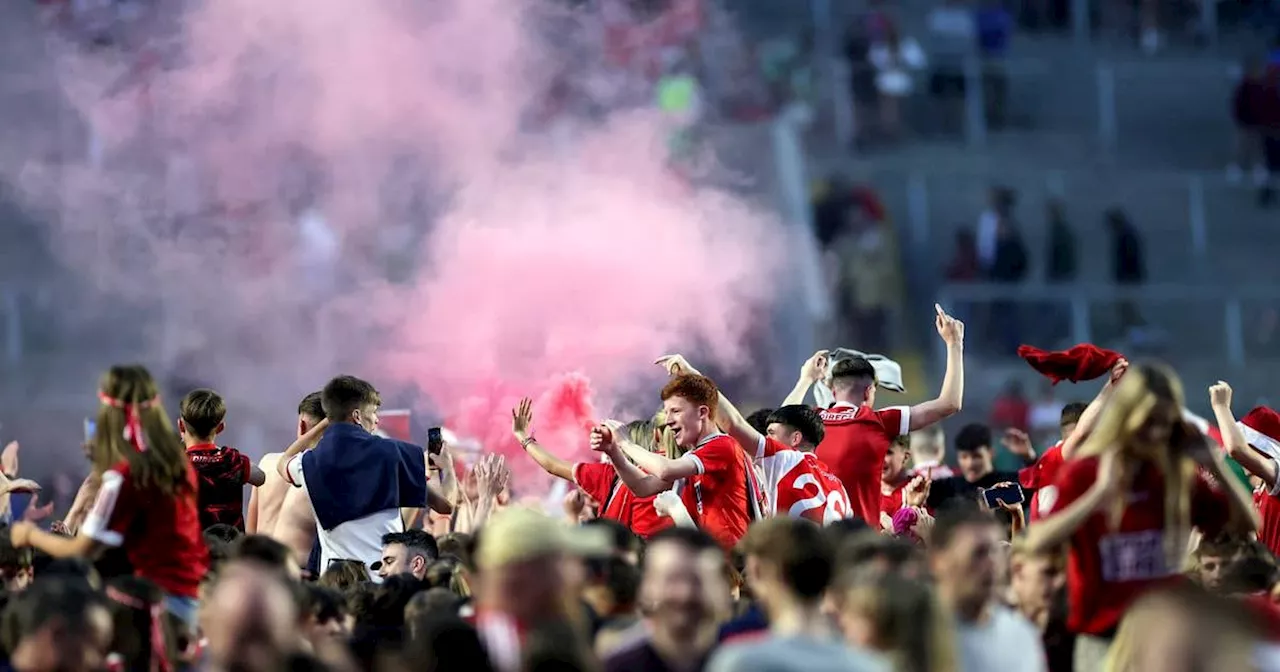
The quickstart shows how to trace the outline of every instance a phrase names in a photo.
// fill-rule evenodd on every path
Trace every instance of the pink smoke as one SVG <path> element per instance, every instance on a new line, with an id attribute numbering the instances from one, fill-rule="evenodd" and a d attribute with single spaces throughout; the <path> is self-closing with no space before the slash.
<path id="1" fill-rule="evenodd" d="M 510 434 L 510 410 L 522 396 L 535 397 L 535 428 L 541 441 L 566 457 L 585 458 L 587 428 L 604 414 L 627 410 L 647 416 L 658 403 L 624 410 L 624 390 L 661 381 L 651 360 L 667 351 L 697 351 L 705 362 L 733 368 L 746 364 L 745 338 L 773 301 L 779 233 L 772 212 L 717 190 L 689 188 L 666 165 L 670 123 L 652 110 L 617 113 L 595 121 L 576 120 L 564 134 L 530 126 L 530 113 L 570 61 L 579 70 L 600 59 L 589 45 L 567 55 L 546 40 L 542 3 L 500 0 L 352 3 L 341 0 L 213 0 L 186 14 L 175 44 L 150 44 L 150 69 L 139 74 L 135 62 L 114 64 L 99 56 L 66 53 L 58 60 L 65 94 L 102 149 L 55 171 L 35 157 L 0 162 L 31 200 L 61 211 L 52 225 L 59 252 L 109 295 L 162 302 L 166 309 L 154 345 L 169 351 L 198 351 L 229 397 L 281 409 L 344 367 L 388 388 L 418 388 L 460 434 L 479 438 L 490 451 L 519 452 Z M 299 210 L 322 211 L 341 249 L 335 273 L 318 272 L 299 244 Z M 398 254 L 422 262 L 411 282 L 389 281 L 384 260 Z M 130 105 L 130 76 L 147 80 L 145 95 Z M 512 456 L 513 467 L 529 470 L 528 458 Z M 608 70 L 582 75 L 608 80 Z"/>

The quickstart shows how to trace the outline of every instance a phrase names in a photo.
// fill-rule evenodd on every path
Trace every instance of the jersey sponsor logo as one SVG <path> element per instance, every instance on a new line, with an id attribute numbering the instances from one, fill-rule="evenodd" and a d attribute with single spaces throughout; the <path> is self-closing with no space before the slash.
<path id="1" fill-rule="evenodd" d="M 1102 537 L 1099 541 L 1099 553 L 1101 561 L 1101 575 L 1106 582 L 1125 582 L 1157 579 L 1169 576 L 1174 573 L 1167 567 L 1166 556 L 1163 541 L 1163 532 L 1158 530 L 1151 530 L 1139 532 L 1111 534 Z"/>
<path id="2" fill-rule="evenodd" d="M 836 412 L 828 411 L 823 411 L 821 414 L 822 420 L 829 422 L 836 422 L 852 420 L 856 418 L 858 414 L 857 408 L 852 410 Z"/>
<path id="3" fill-rule="evenodd" d="M 1038 490 L 1037 501 L 1037 514 L 1042 517 L 1047 516 L 1051 513 L 1058 498 L 1058 488 L 1055 486 L 1048 486 Z"/>

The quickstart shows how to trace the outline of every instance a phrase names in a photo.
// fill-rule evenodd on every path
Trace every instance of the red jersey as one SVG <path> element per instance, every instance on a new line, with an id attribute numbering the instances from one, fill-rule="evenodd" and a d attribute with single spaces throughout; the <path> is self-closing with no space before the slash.
<path id="1" fill-rule="evenodd" d="M 845 403 L 837 403 L 829 409 L 819 411 L 826 430 L 824 441 L 816 448 L 816 455 L 843 484 L 850 496 L 853 513 L 874 527 L 878 526 L 881 494 L 880 481 L 884 458 L 893 439 L 910 431 L 910 409 L 906 407 L 893 407 L 877 410 L 864 406 L 855 407 Z"/>
<path id="2" fill-rule="evenodd" d="M 198 479 L 193 467 L 187 466 L 188 492 L 176 495 L 168 495 L 153 489 L 142 489 L 132 479 L 128 462 L 124 460 L 102 474 L 101 485 L 92 509 L 79 532 L 103 544 L 124 548 L 137 576 L 148 579 L 172 596 L 197 598 L 199 584 L 209 569 L 209 557 L 200 526 L 197 498 Z"/>
<path id="3" fill-rule="evenodd" d="M 1100 636 L 1111 636 L 1124 613 L 1133 602 L 1149 590 L 1181 579 L 1180 568 L 1169 563 L 1166 553 L 1164 527 L 1164 481 L 1158 470 L 1150 465 L 1143 465 L 1126 493 L 1127 504 L 1118 528 L 1112 529 L 1109 521 L 1110 511 L 1104 506 L 1090 516 L 1070 538 L 1067 571 L 1068 607 L 1068 626 L 1074 632 Z M 1194 482 L 1190 505 L 1192 523 L 1207 537 L 1216 536 L 1228 520 L 1229 506 L 1226 494 L 1209 483 L 1201 473 Z M 1058 513 L 1085 494 L 1097 479 L 1098 457 L 1072 459 L 1064 464 L 1057 482 L 1058 494 L 1051 513 Z"/>
<path id="4" fill-rule="evenodd" d="M 687 479 L 680 488 L 682 500 L 697 525 L 715 538 L 726 548 L 732 548 L 743 536 L 750 522 L 760 517 L 753 474 L 746 461 L 746 457 L 736 441 L 724 434 L 712 434 L 702 439 L 695 448 L 679 459 L 692 461 L 696 465 L 697 473 Z"/>
<path id="5" fill-rule="evenodd" d="M 251 477 L 252 463 L 248 457 L 231 447 L 220 447 L 210 444 L 187 447 L 187 454 L 200 479 L 198 497 L 201 528 L 205 529 L 215 524 L 228 524 L 244 532 L 243 503 L 243 488 Z"/>
<path id="6" fill-rule="evenodd" d="M 654 496 L 637 497 L 621 480 L 612 464 L 602 463 L 576 463 L 573 468 L 574 483 L 601 505 L 599 515 L 623 524 L 639 537 L 645 539 L 675 524 L 669 517 L 659 515 L 653 507 Z"/>
<path id="7" fill-rule="evenodd" d="M 1023 489 L 1034 491 L 1030 503 L 1030 520 L 1033 522 L 1046 516 L 1053 508 L 1057 498 L 1057 488 L 1055 484 L 1059 473 L 1065 461 L 1062 455 L 1062 441 L 1059 441 L 1043 453 L 1035 463 L 1018 471 L 1019 482 Z"/>
<path id="8" fill-rule="evenodd" d="M 910 483 L 913 477 L 909 475 L 904 475 L 900 482 L 893 486 L 892 491 L 888 494 L 884 494 L 884 486 L 883 481 L 881 487 L 881 496 L 880 513 L 885 514 L 891 517 L 899 510 L 905 506 L 905 489 Z M 879 527 L 879 520 L 876 520 L 876 526 Z"/>
<path id="9" fill-rule="evenodd" d="M 825 466 L 811 453 L 790 448 L 770 437 L 762 436 L 754 456 L 763 473 L 763 488 L 773 496 L 769 497 L 769 514 L 804 518 L 821 525 L 848 517 L 849 509 L 847 494 L 840 482 L 828 473 Z"/>
<path id="10" fill-rule="evenodd" d="M 1269 492 L 1265 487 L 1255 490 L 1253 497 L 1254 504 L 1258 511 L 1261 522 L 1258 534 L 1258 540 L 1262 543 L 1274 554 L 1280 555 L 1280 481 Z"/>

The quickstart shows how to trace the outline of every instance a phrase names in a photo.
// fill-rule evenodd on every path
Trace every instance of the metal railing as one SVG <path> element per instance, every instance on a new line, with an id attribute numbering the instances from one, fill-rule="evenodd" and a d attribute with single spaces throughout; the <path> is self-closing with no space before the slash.
<path id="1" fill-rule="evenodd" d="M 1200 145 L 1210 144 L 1223 157 L 1229 152 L 1231 139 L 1230 96 L 1242 73 L 1239 64 L 1219 60 L 1179 63 L 1132 61 L 1099 61 L 1093 65 L 1074 63 L 1069 66 L 1040 59 L 1015 57 L 989 60 L 970 58 L 963 67 L 962 118 L 957 130 L 970 146 L 984 146 L 995 135 L 1008 130 L 1019 132 L 1032 131 L 1090 139 L 1098 149 L 1113 153 L 1121 147 L 1161 142 L 1186 144 L 1189 138 Z M 871 120 L 859 118 L 850 84 L 856 66 L 838 57 L 828 69 L 832 75 L 820 77 L 816 103 L 827 130 L 842 147 L 849 147 L 859 134 L 873 133 Z M 930 90 L 933 72 L 928 68 L 910 72 L 913 81 L 912 92 L 901 101 L 910 126 L 922 122 L 932 125 L 943 106 Z M 992 115 L 998 108 L 1005 120 L 995 120 Z M 915 131 L 932 131 L 927 127 Z"/>
<path id="2" fill-rule="evenodd" d="M 857 174 L 859 180 L 874 187 L 897 222 L 905 248 L 911 250 L 915 261 L 932 269 L 944 268 L 952 254 L 954 238 L 962 228 L 974 229 L 993 185 L 1007 186 L 1017 192 L 1018 202 L 1014 214 L 1031 258 L 1033 276 L 1042 276 L 1048 243 L 1047 206 L 1052 200 L 1064 204 L 1066 220 L 1077 240 L 1077 279 L 1109 277 L 1108 257 L 1088 251 L 1100 243 L 1105 247 L 1109 236 L 1104 222 L 1107 209 L 1120 207 L 1147 241 L 1149 271 L 1152 281 L 1183 281 L 1205 277 L 1257 283 L 1271 280 L 1269 266 L 1240 265 L 1240 261 L 1267 255 L 1280 248 L 1280 239 L 1257 236 L 1274 227 L 1274 213 L 1257 207 L 1254 189 L 1227 182 L 1223 176 L 1210 173 L 1148 173 L 1132 171 L 1039 171 L 1009 166 L 985 172 L 950 170 L 940 166 L 929 172 L 864 169 Z"/>
<path id="3" fill-rule="evenodd" d="M 1163 333 L 1176 342 L 1176 350 L 1183 353 L 1197 353 L 1220 358 L 1236 370 L 1256 360 L 1276 358 L 1280 353 L 1280 339 L 1265 351 L 1249 342 L 1247 329 L 1269 309 L 1280 305 L 1280 289 L 1266 285 L 1229 288 L 1190 284 L 1131 286 L 1084 284 L 1057 286 L 1038 284 L 1012 285 L 951 283 L 938 289 L 938 302 L 952 310 L 968 316 L 976 334 L 967 329 L 966 341 L 981 346 L 985 340 L 998 338 L 977 322 L 992 318 L 992 311 L 1013 309 L 1027 312 L 1013 328 L 1020 329 L 1019 339 L 1043 343 L 1048 347 L 1115 341 L 1121 335 L 1114 322 L 1101 314 L 1121 306 L 1140 316 L 1137 328 Z M 1055 310 L 1060 314 L 1058 321 L 1046 316 Z M 1033 328 L 1036 321 L 1045 323 L 1038 332 Z M 1110 321 L 1109 334 L 1100 333 L 1109 329 L 1099 323 Z M 1012 357 L 1012 348 L 999 348 Z"/>

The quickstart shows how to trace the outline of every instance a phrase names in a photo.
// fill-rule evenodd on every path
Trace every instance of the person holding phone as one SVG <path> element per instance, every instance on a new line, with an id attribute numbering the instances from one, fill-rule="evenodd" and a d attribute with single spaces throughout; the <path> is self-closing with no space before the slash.
<path id="1" fill-rule="evenodd" d="M 371 383 L 351 376 L 337 376 L 321 390 L 321 402 L 326 418 L 290 445 L 276 465 L 279 476 L 294 487 L 305 490 L 314 511 L 321 550 L 321 567 L 334 558 L 361 560 L 369 565 L 381 558 L 383 535 L 405 531 L 401 508 L 427 506 L 441 513 L 452 513 L 452 503 L 427 483 L 425 449 L 402 441 L 376 436 L 381 396 Z"/>
<path id="2" fill-rule="evenodd" d="M 1247 491 L 1229 472 L 1220 453 L 1198 429 L 1184 418 L 1184 396 L 1180 380 L 1169 367 L 1158 364 L 1143 364 L 1129 367 L 1073 460 L 1066 461 L 1057 480 L 1058 496 L 1049 515 L 1030 527 L 1027 540 L 1028 552 L 1040 553 L 1066 545 L 1068 550 L 1069 628 L 1076 633 L 1075 669 L 1100 669 L 1107 656 L 1122 616 L 1136 600 L 1154 590 L 1185 579 L 1180 572 L 1195 527 L 1207 539 L 1228 531 L 1244 534 L 1257 530 L 1258 517 Z"/>
<path id="3" fill-rule="evenodd" d="M 926 506 L 932 510 L 947 506 L 954 500 L 964 500 L 970 503 L 981 503 L 990 509 L 997 510 L 1004 507 L 993 503 L 999 498 L 1005 506 L 1021 505 L 1023 500 L 1017 472 L 997 471 L 994 466 L 993 437 L 991 429 L 984 424 L 975 423 L 964 426 L 957 434 L 954 443 L 960 474 L 952 477 L 934 480 L 931 485 Z M 984 491 L 996 489 L 990 504 L 986 502 Z"/>

